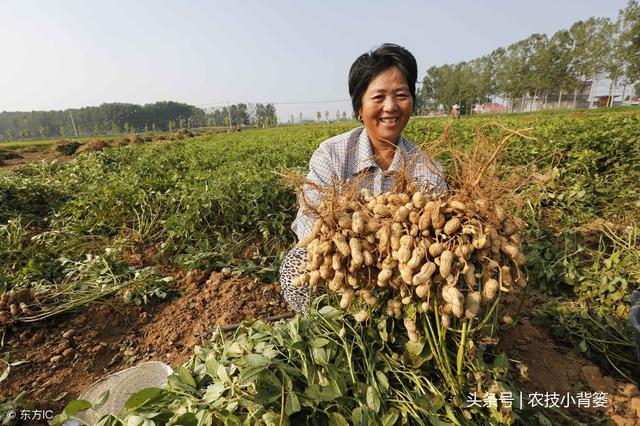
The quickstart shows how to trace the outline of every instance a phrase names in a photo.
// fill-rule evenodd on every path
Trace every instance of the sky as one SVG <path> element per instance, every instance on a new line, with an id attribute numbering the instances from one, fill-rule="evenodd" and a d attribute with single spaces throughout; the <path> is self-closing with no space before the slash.
<path id="1" fill-rule="evenodd" d="M 288 121 L 292 114 L 297 122 L 301 111 L 305 119 L 315 119 L 316 111 L 329 111 L 332 119 L 338 111 L 352 112 L 347 83 L 348 69 L 358 56 L 385 42 L 401 44 L 417 58 L 420 82 L 430 66 L 473 59 L 537 33 L 552 34 L 590 16 L 615 18 L 627 0 L 487 0 L 429 1 L 327 0 L 323 1 L 283 0 L 172 1 L 154 0 L 103 1 L 89 0 L 0 0 L 0 111 L 58 110 L 116 102 L 143 104 L 169 100 L 205 107 L 215 107 L 242 102 L 274 103 L 281 121 Z"/>

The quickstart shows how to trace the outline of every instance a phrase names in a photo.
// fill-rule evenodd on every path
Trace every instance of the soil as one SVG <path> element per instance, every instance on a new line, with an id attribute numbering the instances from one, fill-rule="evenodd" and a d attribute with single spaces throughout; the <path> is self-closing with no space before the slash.
<path id="1" fill-rule="evenodd" d="M 175 369 L 193 354 L 193 350 L 216 326 L 237 323 L 249 317 L 264 318 L 289 312 L 288 307 L 280 295 L 279 284 L 258 284 L 251 278 L 227 277 L 220 273 L 214 273 L 208 276 L 200 271 L 186 274 L 176 273 L 176 283 L 180 294 L 160 303 L 144 305 L 124 304 L 121 297 L 90 306 L 81 312 L 41 323 L 17 324 L 7 327 L 3 351 L 12 353 L 10 362 L 28 361 L 12 368 L 0 391 L 0 400 L 27 391 L 28 397 L 38 409 L 60 412 L 67 402 L 77 397 L 85 388 L 105 375 L 139 363 L 153 360 L 165 362 Z"/>
<path id="2" fill-rule="evenodd" d="M 45 149 L 33 147 L 29 147 L 13 150 L 4 150 L 0 149 L 0 167 L 12 168 L 22 164 L 44 161 L 54 161 L 65 162 L 71 160 L 73 156 L 56 151 L 56 145 L 67 143 L 70 141 L 60 140 Z M 144 137 L 136 135 L 124 136 L 119 138 L 106 140 L 97 139 L 83 144 L 77 149 L 77 153 L 97 152 L 105 149 L 114 148 L 130 144 L 135 144 L 147 142 L 164 142 L 174 140 L 179 140 L 195 136 L 189 131 L 185 129 L 178 131 L 174 136 L 159 135 L 152 137 Z"/>
<path id="3" fill-rule="evenodd" d="M 507 354 L 509 359 L 522 362 L 527 369 L 518 375 L 518 368 L 512 368 L 510 378 L 517 388 L 521 390 L 525 396 L 536 393 L 546 395 L 556 393 L 561 398 L 568 394 L 577 399 L 569 404 L 569 408 L 565 413 L 590 425 L 597 424 L 612 424 L 624 426 L 640 425 L 640 394 L 636 385 L 621 378 L 615 378 L 608 376 L 597 366 L 593 362 L 577 353 L 574 349 L 557 343 L 546 329 L 533 323 L 531 316 L 524 315 L 517 324 L 504 335 L 498 347 Z M 548 409 L 546 415 L 553 420 L 553 424 L 575 425 Z M 594 393 L 606 393 L 606 406 L 596 408 L 592 398 Z M 525 305 L 530 313 L 530 308 L 543 301 L 543 296 L 533 293 Z M 591 402 L 587 406 L 578 407 L 578 395 L 582 392 L 589 393 Z"/>
<path id="4" fill-rule="evenodd" d="M 40 150 L 32 148 L 24 148 L 15 151 L 19 155 L 14 158 L 6 159 L 0 162 L 0 167 L 11 168 L 15 167 L 19 165 L 43 161 L 51 161 L 55 160 L 63 162 L 68 161 L 73 157 L 66 155 L 62 155 L 54 150 Z"/>

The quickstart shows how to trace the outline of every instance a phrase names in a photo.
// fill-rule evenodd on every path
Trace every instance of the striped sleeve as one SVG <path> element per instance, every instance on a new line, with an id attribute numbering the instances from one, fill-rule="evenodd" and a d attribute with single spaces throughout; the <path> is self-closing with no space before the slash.
<path id="1" fill-rule="evenodd" d="M 337 178 L 336 174 L 332 166 L 333 162 L 329 151 L 326 144 L 322 143 L 313 154 L 310 160 L 309 171 L 307 175 L 307 179 L 324 187 L 331 185 Z M 303 239 L 310 233 L 317 218 L 313 213 L 305 209 L 304 203 L 300 199 L 297 215 L 291 227 L 293 231 L 297 236 L 299 241 Z M 318 206 L 322 200 L 322 194 L 308 185 L 304 185 L 303 190 L 305 200 L 310 204 L 314 206 Z"/>

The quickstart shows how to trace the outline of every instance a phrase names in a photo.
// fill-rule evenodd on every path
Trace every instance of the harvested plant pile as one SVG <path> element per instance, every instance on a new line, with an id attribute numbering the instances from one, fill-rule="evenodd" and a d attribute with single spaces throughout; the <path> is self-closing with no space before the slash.
<path id="1" fill-rule="evenodd" d="M 393 334 L 393 323 L 384 321 L 358 324 L 345 312 L 329 305 L 317 310 L 313 308 L 306 314 L 270 325 L 260 321 L 244 323 L 235 333 L 228 335 L 217 333 L 202 347 L 197 347 L 192 359 L 177 369 L 163 389 L 149 388 L 131 396 L 121 414 L 101 419 L 103 425 L 143 424 L 286 425 L 349 425 L 438 424 L 439 419 L 446 418 L 447 403 L 443 394 L 429 378 L 402 361 L 402 350 L 390 339 L 380 339 L 380 333 Z M 68 411 L 53 424 L 61 424 L 68 416 Z"/>
<path id="2" fill-rule="evenodd" d="M 461 409 L 466 420 L 471 420 L 472 412 L 463 409 L 463 397 L 470 392 L 476 392 L 482 397 L 489 391 L 477 373 L 482 373 L 477 350 L 499 340 L 499 324 L 510 325 L 514 320 L 500 302 L 502 293 L 518 294 L 528 284 L 520 232 L 523 223 L 508 213 L 499 203 L 516 204 L 516 198 L 508 193 L 519 182 L 507 176 L 500 176 L 496 164 L 500 153 L 509 139 L 515 136 L 527 137 L 520 131 L 507 131 L 507 135 L 493 149 L 480 128 L 477 144 L 467 153 L 449 149 L 449 155 L 453 160 L 450 179 L 451 190 L 439 195 L 433 194 L 413 181 L 410 173 L 415 159 L 410 159 L 396 176 L 393 190 L 375 196 L 367 189 L 360 189 L 360 182 L 339 182 L 330 187 L 320 187 L 309 181 L 303 181 L 311 190 L 322 192 L 321 202 L 315 206 L 302 195 L 302 203 L 318 217 L 311 234 L 298 244 L 308 249 L 307 272 L 293 282 L 298 285 L 306 285 L 313 291 L 326 287 L 330 292 L 340 295 L 339 307 L 350 312 L 357 323 L 387 318 L 396 324 L 393 340 L 403 345 L 406 351 L 402 361 L 419 369 L 437 383 L 452 406 Z M 509 407 L 501 407 L 503 416 L 509 417 Z M 446 142 L 447 131 L 440 143 Z M 448 413 L 452 421 L 457 416 Z"/>
<path id="3" fill-rule="evenodd" d="M 526 278 L 522 267 L 525 263 L 517 222 L 508 217 L 500 206 L 488 206 L 481 199 L 472 204 L 459 201 L 455 196 L 438 198 L 422 191 L 388 192 L 374 197 L 365 188 L 357 199 L 351 200 L 345 197 L 336 197 L 338 204 L 329 206 L 330 201 L 325 200 L 319 210 L 328 214 L 317 221 L 309 238 L 300 244 L 308 248 L 308 272 L 297 280 L 308 284 L 314 289 L 324 284 L 332 291 L 342 294 L 341 307 L 346 310 L 358 299 L 356 319 L 362 322 L 369 317 L 367 306 L 378 306 L 385 298 L 387 315 L 405 319 L 405 326 L 412 341 L 419 341 L 420 335 L 416 331 L 415 321 L 419 319 L 419 312 L 437 312 L 443 325 L 447 327 L 452 326 L 452 318 L 471 320 L 478 318 L 482 310 L 486 311 L 496 301 L 498 292 L 509 292 L 515 286 L 526 287 Z M 496 226 L 491 225 L 487 214 L 492 210 L 498 221 Z"/>

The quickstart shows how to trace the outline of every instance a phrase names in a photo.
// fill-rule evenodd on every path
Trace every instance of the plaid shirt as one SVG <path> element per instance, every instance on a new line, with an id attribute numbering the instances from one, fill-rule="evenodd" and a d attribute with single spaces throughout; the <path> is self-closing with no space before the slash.
<path id="1" fill-rule="evenodd" d="M 400 135 L 391 165 L 387 171 L 383 171 L 374 161 L 372 147 L 365 128 L 359 127 L 331 138 L 321 143 L 312 156 L 310 160 L 308 179 L 322 186 L 329 186 L 337 180 L 347 180 L 355 177 L 364 172 L 368 172 L 362 180 L 362 188 L 368 188 L 374 196 L 392 189 L 394 172 L 400 171 L 404 160 L 411 161 L 413 178 L 421 185 L 427 189 L 438 194 L 447 189 L 442 166 L 436 161 L 421 153 L 420 149 L 412 142 Z M 310 233 L 317 218 L 301 206 L 291 228 L 300 240 Z M 306 200 L 313 205 L 318 205 L 322 198 L 322 194 L 306 185 L 304 191 Z"/>

